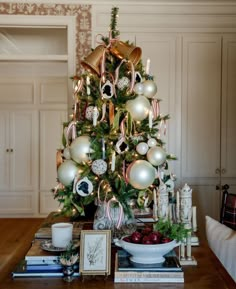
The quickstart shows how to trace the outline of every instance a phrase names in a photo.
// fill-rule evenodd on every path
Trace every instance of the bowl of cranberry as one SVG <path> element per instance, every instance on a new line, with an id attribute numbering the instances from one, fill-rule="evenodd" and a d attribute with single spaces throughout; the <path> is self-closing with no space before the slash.
<path id="1" fill-rule="evenodd" d="M 135 231 L 131 235 L 122 237 L 121 239 L 116 242 L 116 245 L 121 247 L 130 254 L 130 261 L 137 263 L 148 264 L 163 263 L 165 260 L 164 255 L 168 253 L 180 243 L 167 237 L 158 231 L 154 231 L 150 228 L 144 228 L 143 230 Z"/>

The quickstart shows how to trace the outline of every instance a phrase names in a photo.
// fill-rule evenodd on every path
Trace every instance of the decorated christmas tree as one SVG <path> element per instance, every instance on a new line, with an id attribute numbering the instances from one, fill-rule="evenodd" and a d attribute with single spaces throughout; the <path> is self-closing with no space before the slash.
<path id="1" fill-rule="evenodd" d="M 114 217 L 111 212 L 113 207 L 117 212 L 116 224 L 118 228 L 124 219 L 132 219 L 134 212 L 152 212 L 154 219 L 161 215 L 167 218 L 168 212 L 161 212 L 161 204 L 160 197 L 162 193 L 168 198 L 167 203 L 174 195 L 174 180 L 168 166 L 168 161 L 175 158 L 167 152 L 162 139 L 166 129 L 166 122 L 170 116 L 160 114 L 159 100 L 157 92 L 157 86 L 150 72 L 150 59 L 143 66 L 141 49 L 128 41 L 120 40 L 117 25 L 118 8 L 112 8 L 109 36 L 101 38 L 99 44 L 81 63 L 84 69 L 84 73 L 72 78 L 73 88 L 73 100 L 74 104 L 72 117 L 69 122 L 64 124 L 63 149 L 58 152 L 58 184 L 54 191 L 54 195 L 61 205 L 61 212 L 69 216 L 84 215 L 85 211 L 91 204 L 95 204 L 99 207 L 104 207 L 99 217 L 103 217 L 108 221 L 103 227 L 108 227 Z"/>

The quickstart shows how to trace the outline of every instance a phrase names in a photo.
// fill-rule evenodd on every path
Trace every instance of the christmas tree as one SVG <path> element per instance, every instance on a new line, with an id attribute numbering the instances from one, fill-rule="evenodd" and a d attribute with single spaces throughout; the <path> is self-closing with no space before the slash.
<path id="1" fill-rule="evenodd" d="M 101 38 L 101 42 L 81 63 L 85 71 L 82 75 L 73 77 L 73 99 L 74 103 L 72 119 L 64 124 L 63 145 L 63 150 L 59 151 L 58 174 L 58 184 L 54 191 L 54 195 L 61 205 L 61 213 L 68 215 L 83 215 L 89 204 L 105 204 L 104 213 L 111 219 L 109 208 L 114 207 L 118 208 L 120 223 L 124 216 L 131 219 L 134 207 L 141 211 L 151 210 L 155 219 L 161 214 L 158 210 L 158 198 L 163 189 L 169 198 L 173 196 L 174 182 L 168 167 L 168 161 L 175 158 L 166 152 L 162 137 L 165 132 L 165 125 L 170 116 L 160 114 L 159 100 L 157 96 L 157 86 L 150 74 L 150 59 L 144 67 L 141 59 L 142 49 L 127 41 L 120 41 L 117 26 L 118 7 L 112 9 L 109 35 Z"/>

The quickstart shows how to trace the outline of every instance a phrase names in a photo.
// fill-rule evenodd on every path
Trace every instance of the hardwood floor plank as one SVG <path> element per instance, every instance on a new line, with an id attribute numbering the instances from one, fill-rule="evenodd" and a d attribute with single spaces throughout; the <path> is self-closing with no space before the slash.
<path id="1" fill-rule="evenodd" d="M 37 218 L 27 219 L 29 218 L 1 218 L 0 221 L 1 234 L 0 241 L 0 282 L 11 273 L 12 270 L 17 264 L 25 255 L 31 245 L 31 242 L 37 229 L 39 228 L 43 221 L 43 219 Z"/>

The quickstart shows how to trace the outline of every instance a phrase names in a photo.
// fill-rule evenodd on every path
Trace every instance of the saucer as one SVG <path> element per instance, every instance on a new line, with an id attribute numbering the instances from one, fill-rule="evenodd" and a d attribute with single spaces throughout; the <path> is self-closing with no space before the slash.
<path id="1" fill-rule="evenodd" d="M 65 246 L 64 248 L 58 247 L 53 246 L 52 241 L 50 240 L 45 240 L 40 243 L 41 250 L 42 249 L 46 251 L 53 252 L 63 252 L 67 250 L 67 249 Z M 77 247 L 79 246 L 79 242 L 78 240 L 74 240 L 73 243 L 74 246 Z"/>

